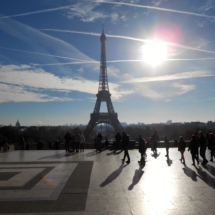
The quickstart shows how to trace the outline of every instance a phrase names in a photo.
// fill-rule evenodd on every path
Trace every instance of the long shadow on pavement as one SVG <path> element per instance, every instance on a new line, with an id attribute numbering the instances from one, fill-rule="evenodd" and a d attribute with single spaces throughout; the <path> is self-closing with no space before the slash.
<path id="1" fill-rule="evenodd" d="M 117 155 L 123 152 L 123 150 L 118 151 L 114 150 L 112 152 L 105 154 L 108 156 L 113 155 Z"/>
<path id="2" fill-rule="evenodd" d="M 38 160 L 49 159 L 57 159 L 55 158 L 60 159 L 64 157 L 69 155 L 65 155 L 65 153 L 60 153 L 58 154 L 52 155 L 39 158 Z M 71 152 L 70 156 L 73 155 Z"/>
<path id="3" fill-rule="evenodd" d="M 128 188 L 128 190 L 132 190 L 135 185 L 139 182 L 144 172 L 144 170 L 143 172 L 140 168 L 139 170 L 135 170 L 135 173 L 133 177 L 132 183 Z"/>
<path id="4" fill-rule="evenodd" d="M 214 177 L 215 175 L 215 168 L 212 166 L 208 164 L 204 166 L 203 164 L 202 167 L 212 174 Z"/>
<path id="5" fill-rule="evenodd" d="M 208 185 L 214 189 L 215 189 L 215 179 L 212 177 L 206 172 L 202 170 L 202 167 L 196 168 L 198 167 L 195 167 L 198 173 L 201 177 L 200 178 Z"/>
<path id="6" fill-rule="evenodd" d="M 197 173 L 188 167 L 186 166 L 183 168 L 182 168 L 185 174 L 189 177 L 194 181 L 197 182 L 197 177 L 200 177 L 196 174 Z"/>
<path id="7" fill-rule="evenodd" d="M 121 173 L 123 169 L 126 165 L 124 165 L 122 164 L 119 168 L 110 174 L 105 180 L 105 181 L 100 184 L 100 187 L 103 187 L 113 182 Z"/>

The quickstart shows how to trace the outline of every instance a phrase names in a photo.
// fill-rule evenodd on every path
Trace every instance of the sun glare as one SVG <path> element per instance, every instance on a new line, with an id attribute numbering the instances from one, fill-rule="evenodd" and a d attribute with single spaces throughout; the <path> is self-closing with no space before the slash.
<path id="1" fill-rule="evenodd" d="M 163 43 L 158 41 L 151 41 L 142 46 L 143 56 L 143 60 L 147 63 L 153 66 L 156 66 L 160 64 L 166 60 L 167 58 L 167 48 L 166 44 Z"/>

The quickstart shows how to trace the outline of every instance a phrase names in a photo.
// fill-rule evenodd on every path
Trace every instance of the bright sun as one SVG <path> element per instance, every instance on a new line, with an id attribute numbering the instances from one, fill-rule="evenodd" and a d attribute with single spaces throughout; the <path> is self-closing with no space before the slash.
<path id="1" fill-rule="evenodd" d="M 166 44 L 163 43 L 155 40 L 153 41 L 147 42 L 143 47 L 142 45 L 143 55 L 143 60 L 147 63 L 153 66 L 156 66 L 160 64 L 166 60 L 167 58 L 167 48 Z"/>

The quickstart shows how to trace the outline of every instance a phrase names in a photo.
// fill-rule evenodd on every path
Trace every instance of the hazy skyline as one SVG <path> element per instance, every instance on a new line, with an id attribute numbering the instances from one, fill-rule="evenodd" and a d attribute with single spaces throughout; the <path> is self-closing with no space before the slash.
<path id="1" fill-rule="evenodd" d="M 200 122 L 214 121 L 215 109 L 214 83 L 215 79 L 215 41 L 214 37 L 215 13 L 215 0 L 184 2 L 173 0 L 148 0 L 144 1 L 136 0 L 109 1 L 71 0 L 62 1 L 58 0 L 44 0 L 31 2 L 24 0 L 1 0 L 0 5 L 0 30 L 1 34 L 0 47 L 0 124 L 14 125 L 18 118 L 22 125 L 61 125 L 69 123 L 87 124 L 94 109 L 99 82 L 100 44 L 99 38 L 104 24 L 104 31 L 106 35 L 106 50 L 109 87 L 114 108 L 117 113 L 120 122 L 135 123 L 139 122 L 148 123 L 166 122 L 169 118 L 174 122 L 202 121 Z M 104 104 L 101 111 L 108 111 Z"/>

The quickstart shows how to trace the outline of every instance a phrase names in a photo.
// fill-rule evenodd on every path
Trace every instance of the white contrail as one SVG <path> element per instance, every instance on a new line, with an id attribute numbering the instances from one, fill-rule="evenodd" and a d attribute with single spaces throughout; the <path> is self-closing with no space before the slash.
<path id="1" fill-rule="evenodd" d="M 155 77 L 146 77 L 133 79 L 126 81 L 120 82 L 123 83 L 138 83 L 155 82 L 176 80 L 185 79 L 200 78 L 204 77 L 208 77 L 215 76 L 215 75 L 210 72 L 206 71 L 197 71 L 193 72 L 188 72 L 178 73 L 170 75 L 159 76 Z"/>
<path id="2" fill-rule="evenodd" d="M 61 56 L 48 54 L 41 53 L 28 51 L 22 50 L 13 49 L 4 47 L 0 47 L 0 49 L 3 49 L 13 51 L 27 53 L 38 55 L 46 56 L 50 57 L 54 57 L 58 58 L 67 59 L 80 61 L 84 61 L 83 62 L 87 60 L 85 60 L 79 59 L 68 57 Z"/>
<path id="3" fill-rule="evenodd" d="M 128 3 L 120 2 L 114 2 L 96 0 L 95 2 L 100 3 L 110 4 L 121 5 L 133 7 L 144 8 L 149 9 L 162 11 L 176 13 L 189 15 L 202 17 L 211 18 L 215 18 L 215 16 L 205 15 L 206 14 L 192 13 L 192 12 L 176 10 L 172 9 L 157 7 L 153 6 L 141 5 Z"/>
<path id="4" fill-rule="evenodd" d="M 44 10 L 34 11 L 26 13 L 12 15 L 0 17 L 0 19 L 5 19 L 15 17 L 25 16 L 29 15 L 42 13 L 55 11 L 57 10 L 61 10 L 66 9 L 74 5 L 67 5 L 69 6 L 65 6 L 54 8 L 46 9 Z"/>
<path id="5" fill-rule="evenodd" d="M 120 2 L 115 2 L 101 1 L 97 0 L 95 1 L 89 1 L 87 2 L 101 3 L 112 4 L 119 5 L 123 5 L 133 7 L 143 8 L 157 10 L 161 11 L 170 12 L 176 13 L 189 15 L 202 17 L 211 18 L 215 18 L 215 16 L 213 16 L 202 14 L 195 13 L 184 11 L 176 10 L 165 8 L 150 6 L 144 5 L 140 5 L 128 3 Z M 0 19 L 5 19 L 15 17 L 25 16 L 42 13 L 49 12 L 66 9 L 73 6 L 74 5 L 66 5 L 68 6 L 56 7 L 58 8 L 53 8 L 42 10 L 29 12 L 20 14 L 16 14 L 7 16 L 4 16 L 0 17 Z"/>
<path id="6" fill-rule="evenodd" d="M 38 30 L 45 31 L 51 31 L 58 32 L 71 33 L 87 35 L 96 36 L 101 36 L 101 34 L 100 33 L 88 32 L 77 31 L 69 30 L 51 29 L 40 29 Z M 159 41 L 162 43 L 171 46 L 182 48 L 188 50 L 192 50 L 202 52 L 215 54 L 215 51 L 212 51 L 203 49 L 195 48 L 178 44 L 177 43 L 163 42 Z M 123 39 L 131 40 L 136 41 L 144 42 L 147 43 L 152 41 L 153 40 L 143 39 L 131 37 L 119 35 L 104 34 L 108 37 Z"/>
<path id="7" fill-rule="evenodd" d="M 57 66 L 66 65 L 83 64 L 98 64 L 101 62 L 97 61 L 76 61 L 72 62 L 64 63 L 59 63 L 43 64 L 32 64 L 35 66 Z M 215 58 L 198 58 L 194 59 L 167 59 L 163 62 L 168 61 L 192 61 L 209 60 L 215 60 Z M 142 63 L 146 62 L 142 59 L 138 59 L 140 60 L 115 60 L 105 61 L 108 63 L 122 63 L 139 62 L 144 62 Z"/>
<path id="8" fill-rule="evenodd" d="M 56 66 L 67 65 L 82 64 L 91 64 L 89 63 L 94 64 L 99 64 L 99 61 L 73 61 L 75 62 L 61 63 L 57 63 L 43 64 L 31 64 L 34 66 Z"/>

